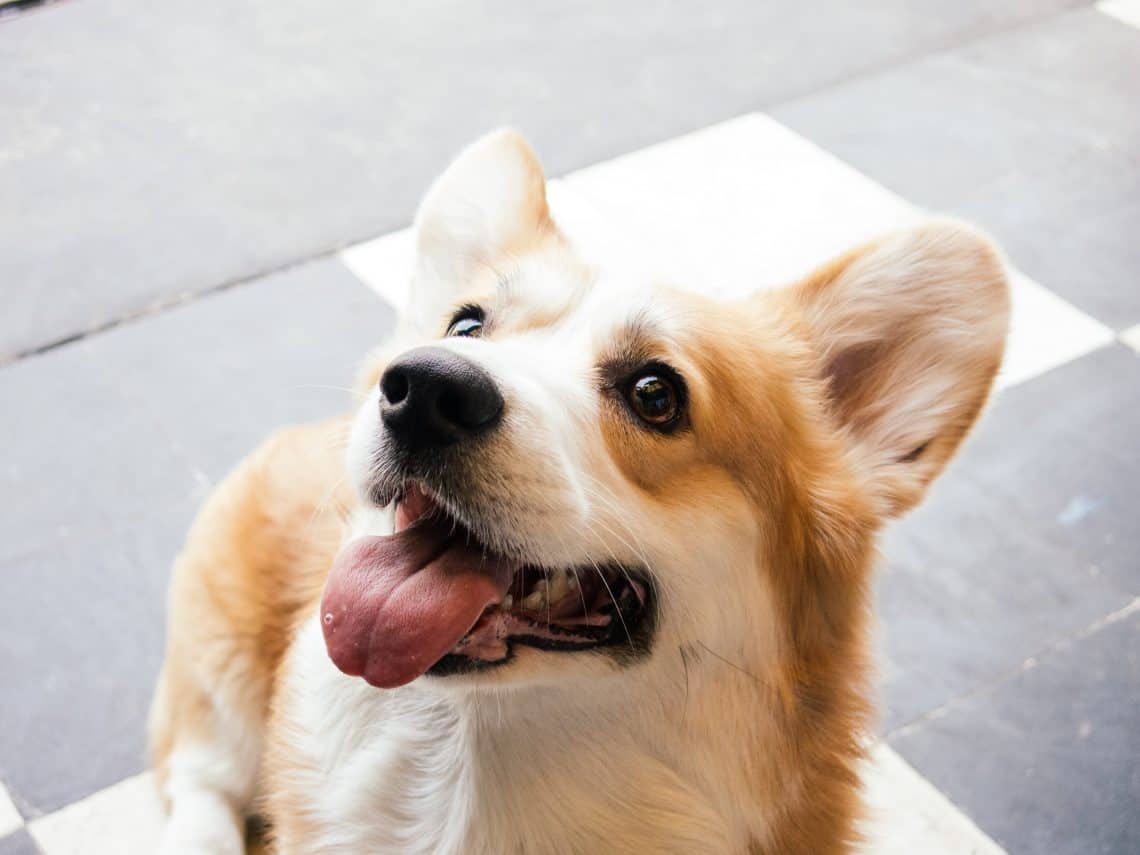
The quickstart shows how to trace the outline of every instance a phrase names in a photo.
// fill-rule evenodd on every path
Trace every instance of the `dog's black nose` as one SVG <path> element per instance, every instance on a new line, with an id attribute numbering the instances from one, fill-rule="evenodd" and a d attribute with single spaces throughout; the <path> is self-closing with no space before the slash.
<path id="1" fill-rule="evenodd" d="M 407 447 L 417 449 L 446 446 L 486 432 L 498 423 L 505 403 L 492 377 L 483 369 L 468 359 L 441 347 L 422 347 L 407 352 L 390 364 L 380 379 L 382 421 L 397 440 Z"/>

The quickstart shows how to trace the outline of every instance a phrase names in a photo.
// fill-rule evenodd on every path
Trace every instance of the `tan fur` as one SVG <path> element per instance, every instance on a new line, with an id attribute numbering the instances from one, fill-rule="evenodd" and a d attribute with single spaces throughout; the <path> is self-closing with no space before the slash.
<path id="1" fill-rule="evenodd" d="M 763 545 L 755 566 L 768 569 L 784 627 L 777 668 L 764 672 L 771 682 L 772 710 L 778 718 L 773 742 L 741 750 L 757 764 L 754 799 L 781 803 L 784 820 L 767 840 L 756 842 L 753 852 L 845 852 L 855 837 L 857 764 L 863 755 L 860 740 L 868 725 L 868 665 L 864 639 L 868 610 L 868 581 L 878 520 L 843 461 L 843 453 L 827 423 L 819 421 L 822 389 L 814 379 L 811 355 L 765 299 L 743 309 L 690 296 L 688 310 L 701 316 L 699 337 L 682 348 L 703 383 L 692 387 L 692 433 L 679 441 L 635 430 L 621 417 L 612 418 L 607 433 L 611 453 L 625 464 L 629 478 L 664 499 L 679 488 L 716 496 L 727 476 L 749 497 L 755 516 L 763 521 Z"/>
<path id="2" fill-rule="evenodd" d="M 275 674 L 300 617 L 316 607 L 332 557 L 343 540 L 343 518 L 355 500 L 344 479 L 343 452 L 347 420 L 339 419 L 320 425 L 282 429 L 245 460 L 216 489 L 198 515 L 171 576 L 166 657 L 152 711 L 150 736 L 152 759 L 161 784 L 166 778 L 168 757 L 175 746 L 214 740 L 219 722 L 218 697 L 223 694 L 236 715 L 263 725 L 273 696 Z"/>
<path id="3" fill-rule="evenodd" d="M 640 431 L 618 415 L 606 421 L 609 450 L 631 480 L 664 499 L 679 486 L 715 495 L 705 480 L 730 471 L 750 497 L 757 517 L 765 521 L 765 549 L 756 566 L 769 569 L 786 630 L 776 693 L 782 698 L 781 739 L 763 748 L 773 781 L 797 782 L 785 823 L 769 841 L 755 844 L 758 852 L 844 852 L 856 839 L 858 763 L 864 754 L 859 736 L 869 732 L 869 655 L 866 644 L 876 534 L 886 518 L 910 507 L 957 449 L 985 403 L 1002 355 L 1008 300 L 1001 262 L 989 243 L 961 227 L 933 225 L 918 234 L 918 245 L 940 239 L 966 256 L 970 277 L 953 282 L 942 306 L 926 302 L 900 317 L 895 305 L 877 310 L 894 321 L 888 334 L 879 337 L 855 328 L 876 310 L 856 304 L 850 324 L 837 332 L 834 305 L 817 321 L 818 303 L 845 299 L 828 291 L 844 289 L 886 240 L 852 250 L 787 291 L 764 294 L 741 305 L 723 306 L 698 297 L 681 298 L 687 312 L 700 317 L 699 334 L 681 353 L 696 362 L 692 434 L 677 440 Z M 947 360 L 940 324 L 958 334 L 975 336 L 981 347 L 956 347 L 948 356 L 963 361 L 953 412 L 926 441 L 924 480 L 884 486 L 885 502 L 876 508 L 871 462 L 845 447 L 840 436 L 869 430 L 891 392 L 892 360 Z M 878 353 L 865 356 L 862 375 L 828 381 L 828 365 L 846 345 L 843 337 L 877 341 Z M 922 262 L 929 271 L 962 270 L 936 257 Z M 983 300 L 962 292 L 969 287 L 982 291 Z"/>
<path id="4" fill-rule="evenodd" d="M 1002 352 L 1009 303 L 1001 261 L 986 240 L 956 224 L 937 223 L 853 250 L 791 288 L 728 305 L 669 290 L 660 295 L 685 322 L 671 338 L 647 342 L 687 377 L 691 399 L 688 429 L 668 437 L 635 426 L 615 401 L 602 408 L 602 434 L 609 456 L 649 502 L 666 504 L 699 495 L 715 502 L 742 495 L 760 533 L 754 563 L 772 597 L 774 613 L 774 647 L 770 657 L 746 637 L 732 656 L 693 646 L 680 656 L 713 663 L 719 670 L 685 712 L 702 720 L 673 723 L 694 748 L 707 738 L 731 739 L 747 783 L 738 798 L 771 818 L 749 845 L 749 853 L 844 853 L 857 841 L 858 767 L 870 725 L 868 626 L 876 535 L 886 521 L 913 506 L 953 455 L 985 404 Z M 169 640 L 152 719 L 152 748 L 160 780 L 174 748 L 214 741 L 233 715 L 264 739 L 282 661 L 302 618 L 312 613 L 355 499 L 344 483 L 343 444 L 348 422 L 283 430 L 236 469 L 205 505 L 175 566 L 171 587 Z M 281 839 L 299 848 L 316 834 L 305 793 L 287 783 L 308 761 L 294 750 L 289 720 L 274 714 L 265 750 L 271 770 L 263 802 Z M 549 219 L 542 190 L 527 174 L 504 240 L 469 275 L 472 288 L 488 294 L 487 267 L 498 271 L 502 261 L 568 252 Z M 451 172 L 434 186 L 419 220 L 421 247 L 468 238 L 450 233 L 448 188 L 458 180 Z M 748 734 L 720 734 L 715 726 L 718 705 L 754 705 L 758 721 Z M 500 336 L 534 333 L 558 322 L 568 308 L 552 306 L 546 314 L 519 314 Z M 526 144 L 510 135 L 476 156 L 534 158 Z M 381 351 L 360 372 L 362 391 L 374 387 L 387 355 Z"/>

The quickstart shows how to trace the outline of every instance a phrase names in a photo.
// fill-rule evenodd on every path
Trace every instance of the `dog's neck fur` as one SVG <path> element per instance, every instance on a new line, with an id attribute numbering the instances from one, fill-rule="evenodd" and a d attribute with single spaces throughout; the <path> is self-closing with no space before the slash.
<path id="1" fill-rule="evenodd" d="M 291 807 L 273 815 L 293 819 L 281 831 L 283 841 L 304 834 L 295 851 L 464 853 L 638 851 L 682 852 L 767 850 L 783 800 L 780 793 L 802 785 L 780 768 L 772 691 L 758 676 L 699 651 L 676 651 L 672 668 L 634 669 L 615 682 L 586 689 L 527 688 L 509 691 L 438 694 L 414 686 L 384 694 L 336 672 L 328 662 L 315 620 L 301 634 L 291 662 L 275 743 L 282 745 L 270 768 Z"/>
<path id="2" fill-rule="evenodd" d="M 597 683 L 455 691 L 417 684 L 384 693 L 339 673 L 329 662 L 315 616 L 302 630 L 287 661 L 268 765 L 276 801 L 272 808 L 286 852 L 569 853 L 605 851 L 732 852 L 840 851 L 850 836 L 864 709 L 855 689 L 864 667 L 861 645 L 853 643 L 851 656 L 834 658 L 844 675 L 813 675 L 809 662 L 795 668 L 802 679 L 793 686 L 779 682 L 789 671 L 764 660 L 761 649 L 722 651 L 694 645 L 658 650 L 651 659 Z M 757 559 L 768 562 L 773 549 L 799 564 L 806 560 L 777 543 Z M 862 627 L 844 627 L 841 636 L 858 637 Z"/>

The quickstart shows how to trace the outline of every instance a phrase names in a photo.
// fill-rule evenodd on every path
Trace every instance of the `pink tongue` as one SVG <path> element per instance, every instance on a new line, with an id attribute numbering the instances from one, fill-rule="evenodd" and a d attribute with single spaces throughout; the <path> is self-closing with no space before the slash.
<path id="1" fill-rule="evenodd" d="M 515 568 L 502 558 L 485 553 L 476 545 L 467 545 L 465 533 L 454 534 L 450 523 L 427 519 L 389 537 L 362 537 L 347 544 L 336 557 L 325 588 L 321 606 L 321 620 L 327 648 L 333 663 L 347 675 L 361 676 L 373 686 L 390 689 L 416 679 L 455 647 L 456 643 L 472 629 L 486 607 L 497 602 L 505 595 Z"/>

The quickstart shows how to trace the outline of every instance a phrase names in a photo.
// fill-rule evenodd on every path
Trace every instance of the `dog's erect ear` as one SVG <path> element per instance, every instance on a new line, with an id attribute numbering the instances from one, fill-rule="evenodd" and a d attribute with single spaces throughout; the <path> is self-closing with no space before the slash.
<path id="1" fill-rule="evenodd" d="M 959 223 L 936 221 L 880 240 L 842 256 L 793 288 L 791 296 L 806 324 L 826 380 L 832 412 L 866 469 L 872 494 L 884 515 L 896 515 L 915 505 L 961 443 L 983 408 L 1002 359 L 1009 318 L 1009 293 L 1003 261 L 988 239 Z"/>
<path id="2" fill-rule="evenodd" d="M 416 216 L 416 263 L 408 309 L 413 321 L 426 330 L 438 324 L 481 266 L 497 266 L 511 255 L 524 252 L 551 229 L 544 176 L 541 165 L 527 142 L 513 130 L 503 129 L 484 136 L 465 149 L 430 188 Z"/>

